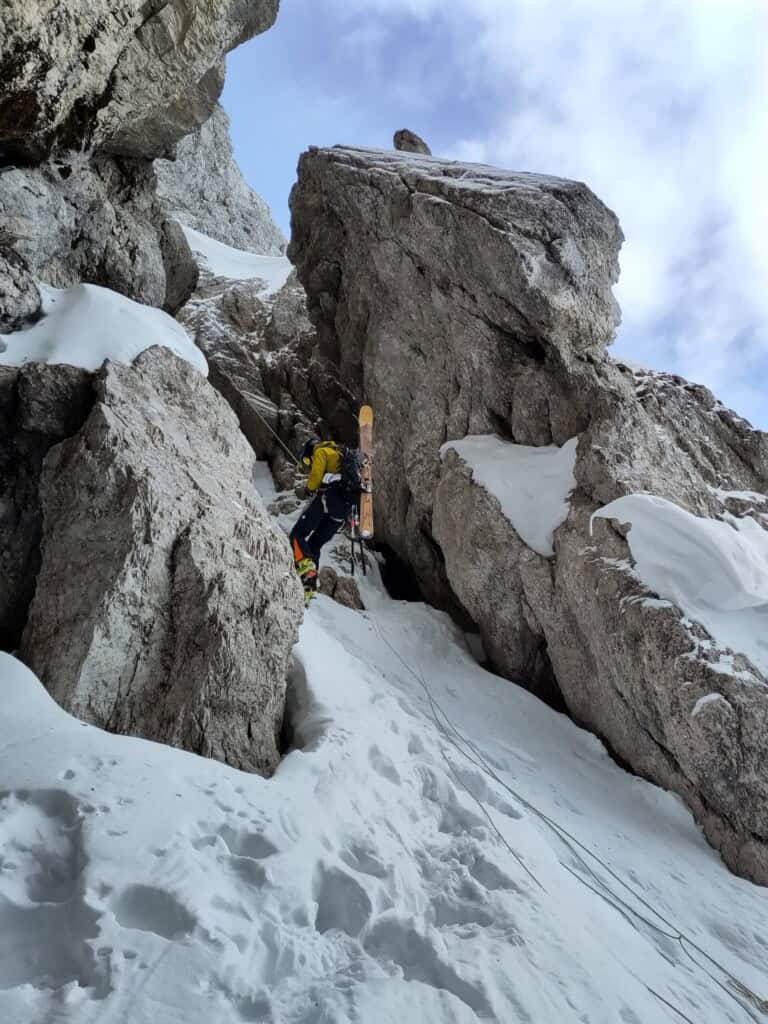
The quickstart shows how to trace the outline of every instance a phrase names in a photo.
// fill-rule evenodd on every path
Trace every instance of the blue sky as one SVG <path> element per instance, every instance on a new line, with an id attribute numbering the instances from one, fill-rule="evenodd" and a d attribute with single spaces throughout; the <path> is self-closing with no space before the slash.
<path id="1" fill-rule="evenodd" d="M 276 27 L 230 54 L 223 102 L 230 115 L 235 152 L 246 178 L 268 202 L 285 233 L 289 231 L 287 201 L 299 154 L 309 145 L 351 144 L 390 147 L 393 130 L 407 126 L 425 137 L 436 155 L 582 179 L 619 215 L 626 235 L 618 297 L 624 318 L 614 352 L 707 384 L 724 402 L 768 430 L 768 204 L 763 180 L 768 159 L 768 62 L 765 58 L 768 7 L 762 0 L 513 0 L 283 0 Z"/>

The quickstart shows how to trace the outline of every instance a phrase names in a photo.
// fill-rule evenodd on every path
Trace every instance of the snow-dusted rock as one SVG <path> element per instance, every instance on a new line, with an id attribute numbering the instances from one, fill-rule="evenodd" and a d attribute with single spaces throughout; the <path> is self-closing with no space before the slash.
<path id="1" fill-rule="evenodd" d="M 331 566 L 327 565 L 320 569 L 318 581 L 320 592 L 345 607 L 361 611 L 364 607 L 357 583 L 353 577 L 340 574 Z"/>
<path id="2" fill-rule="evenodd" d="M 153 157 L 170 153 L 177 140 L 200 125 L 212 113 L 223 84 L 223 56 L 229 50 L 273 25 L 278 10 L 278 0 L 217 0 L 204 4 L 188 0 L 149 3 L 138 0 L 92 0 L 87 4 L 63 4 L 49 0 L 34 5 L 18 0 L 5 2 L 0 30 L 0 76 L 4 85 L 0 111 L 0 143 L 9 143 L 26 152 L 47 154 L 54 139 L 60 149 L 92 144 L 123 154 Z"/>
<path id="3" fill-rule="evenodd" d="M 96 402 L 82 430 L 47 454 L 40 491 L 44 518 L 40 572 L 21 647 L 22 654 L 64 708 L 113 731 L 155 739 L 225 761 L 240 768 L 267 773 L 277 764 L 288 664 L 302 610 L 302 597 L 285 537 L 265 511 L 251 481 L 254 459 L 230 409 L 199 374 L 164 348 L 153 348 L 142 354 L 132 368 L 109 362 L 95 378 Z"/>
<path id="4" fill-rule="evenodd" d="M 237 413 L 241 428 L 260 458 L 269 461 L 275 477 L 285 489 L 293 486 L 294 465 L 282 445 L 296 452 L 308 437 L 318 433 L 331 435 L 349 427 L 351 401 L 328 360 L 315 357 L 316 336 L 307 314 L 305 293 L 292 272 L 283 283 L 289 264 L 285 258 L 237 252 L 185 228 L 201 260 L 202 283 L 178 316 L 208 360 L 210 380 Z"/>
<path id="5" fill-rule="evenodd" d="M 292 198 L 293 238 L 289 253 L 307 290 L 309 310 L 318 330 L 318 353 L 328 360 L 348 388 L 377 408 L 376 515 L 378 534 L 410 563 L 429 598 L 476 623 L 495 667 L 556 703 L 562 698 L 575 719 L 596 731 L 635 770 L 682 794 L 732 868 L 768 884 L 768 780 L 763 767 L 768 753 L 768 680 L 741 649 L 730 650 L 664 594 L 655 593 L 637 574 L 625 525 L 596 520 L 590 534 L 591 514 L 630 493 L 651 492 L 698 517 L 751 516 L 744 529 L 768 529 L 768 437 L 719 405 L 707 390 L 674 377 L 629 369 L 606 356 L 619 313 L 611 295 L 621 235 L 616 219 L 582 184 L 397 154 L 333 148 L 304 154 Z M 503 445 L 566 447 L 577 444 L 571 482 L 557 496 L 557 517 L 547 480 Z M 498 481 L 463 438 L 496 434 Z"/>
<path id="6" fill-rule="evenodd" d="M 187 136 L 178 144 L 174 160 L 159 159 L 154 164 L 158 182 L 158 198 L 169 216 L 212 238 L 237 248 L 270 256 L 282 256 L 286 243 L 281 231 L 274 222 L 267 204 L 247 183 L 234 159 L 229 132 L 229 120 L 223 108 L 217 104 L 212 114 L 197 131 Z"/>

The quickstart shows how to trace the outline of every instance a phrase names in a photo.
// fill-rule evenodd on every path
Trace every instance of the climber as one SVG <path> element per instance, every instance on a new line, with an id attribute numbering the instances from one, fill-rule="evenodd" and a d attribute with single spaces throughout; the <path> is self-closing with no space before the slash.
<path id="1" fill-rule="evenodd" d="M 358 449 L 346 449 L 331 441 L 323 441 L 313 438 L 304 445 L 301 455 L 302 464 L 310 470 L 304 493 L 314 498 L 297 521 L 290 534 L 296 570 L 303 583 L 307 599 L 311 598 L 317 587 L 317 575 L 321 549 L 336 533 L 343 524 L 359 498 L 362 457 Z"/>

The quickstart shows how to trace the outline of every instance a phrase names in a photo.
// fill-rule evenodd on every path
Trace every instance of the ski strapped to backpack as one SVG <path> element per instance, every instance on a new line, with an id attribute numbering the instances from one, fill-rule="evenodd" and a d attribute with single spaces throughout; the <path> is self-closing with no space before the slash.
<path id="1" fill-rule="evenodd" d="M 373 538 L 374 534 L 373 511 L 373 420 L 374 415 L 372 406 L 365 405 L 361 407 L 358 420 L 359 424 L 360 447 L 363 455 L 360 484 L 360 529 L 362 537 L 367 540 Z"/>

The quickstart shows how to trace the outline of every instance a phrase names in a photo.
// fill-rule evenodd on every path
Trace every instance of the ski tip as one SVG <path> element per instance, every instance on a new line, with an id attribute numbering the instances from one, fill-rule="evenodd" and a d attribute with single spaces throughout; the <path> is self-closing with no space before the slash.
<path id="1" fill-rule="evenodd" d="M 359 421 L 361 425 L 366 425 L 373 422 L 373 408 L 369 405 L 365 405 L 360 408 L 359 415 Z"/>

